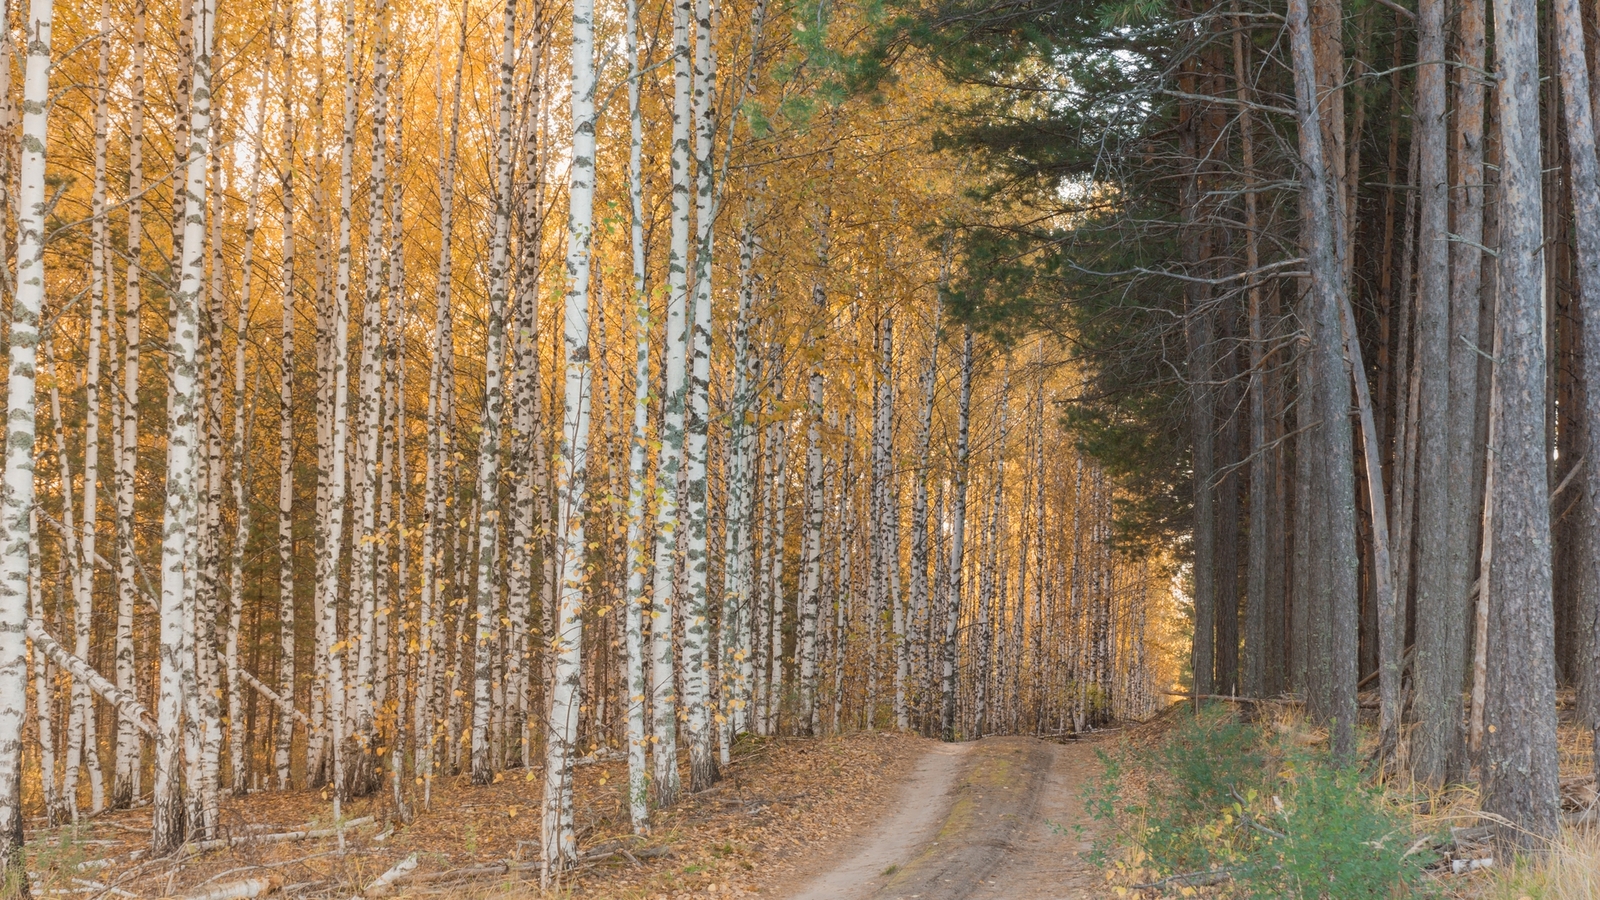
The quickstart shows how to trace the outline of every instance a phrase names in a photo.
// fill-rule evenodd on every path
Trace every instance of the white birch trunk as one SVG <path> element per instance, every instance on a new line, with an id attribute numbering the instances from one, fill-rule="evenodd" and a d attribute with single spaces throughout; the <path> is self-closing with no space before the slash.
<path id="1" fill-rule="evenodd" d="M 422 780 L 424 809 L 430 803 L 435 754 L 437 657 L 436 636 L 443 631 L 445 591 L 442 587 L 446 499 L 444 491 L 446 459 L 451 447 L 449 440 L 449 367 L 453 365 L 451 307 L 453 276 L 452 242 L 454 186 L 458 146 L 462 80 L 468 26 L 465 18 L 461 19 L 456 67 L 453 81 L 448 146 L 441 164 L 440 255 L 436 287 L 435 353 L 429 377 L 427 419 L 427 439 L 423 493 L 424 515 L 421 549 L 422 563 L 419 591 L 419 657 L 417 668 L 421 686 L 414 702 L 412 727 L 418 775 Z"/>
<path id="2" fill-rule="evenodd" d="M 388 114 L 387 2 L 378 0 L 374 13 L 376 37 L 373 52 L 373 108 L 367 252 L 363 298 L 358 400 L 359 412 L 355 526 L 352 533 L 351 594 L 355 595 L 348 640 L 356 649 L 346 780 L 350 794 L 363 797 L 376 789 L 378 761 L 374 759 L 376 706 L 374 680 L 377 637 L 377 546 L 382 537 L 376 530 L 377 474 L 383 403 L 380 367 L 386 256 L 383 245 L 387 190 L 386 130 Z"/>
<path id="3" fill-rule="evenodd" d="M 54 718 L 51 664 L 48 651 L 37 640 L 33 645 L 33 672 L 35 696 L 35 710 L 39 748 L 41 791 L 44 804 L 44 817 L 47 827 L 59 825 L 68 818 L 60 797 L 54 736 Z M 44 617 L 42 597 L 42 578 L 39 569 L 41 555 L 37 532 L 37 508 L 29 513 L 29 550 L 31 563 L 28 587 L 28 605 L 30 622 L 41 622 Z"/>
<path id="4" fill-rule="evenodd" d="M 296 687 L 295 655 L 294 500 L 294 385 L 296 300 L 294 270 L 295 261 L 294 172 L 296 123 L 293 95 L 294 6 L 292 0 L 284 4 L 282 115 L 281 130 L 283 143 L 279 175 L 281 186 L 281 351 L 279 413 L 279 482 L 278 511 L 279 599 L 279 695 L 293 700 Z M 273 759 L 280 791 L 290 786 L 294 718 L 286 715 L 279 718 Z"/>
<path id="5" fill-rule="evenodd" d="M 595 182 L 596 123 L 594 53 L 595 45 L 593 0 L 575 0 L 573 11 L 571 119 L 573 158 L 571 169 L 567 265 L 568 277 L 564 334 L 565 353 L 564 416 L 557 460 L 558 507 L 561 562 L 560 602 L 552 645 L 556 674 L 552 687 L 546 763 L 542 830 L 545 878 L 564 870 L 578 858 L 573 825 L 571 766 L 579 721 L 578 677 L 582 659 L 584 590 L 587 574 L 584 522 L 585 517 L 591 382 L 588 310 L 591 244 Z"/>
<path id="6" fill-rule="evenodd" d="M 354 2 L 346 0 L 344 11 L 344 58 L 343 135 L 341 149 L 336 270 L 334 274 L 328 366 L 331 370 L 331 417 L 325 465 L 326 509 L 319 518 L 324 524 L 318 535 L 317 560 L 318 624 L 318 656 L 323 660 L 326 713 L 323 722 L 325 744 L 330 761 L 334 817 L 339 820 L 347 787 L 344 776 L 344 734 L 346 715 L 346 652 L 349 640 L 339 641 L 336 598 L 339 594 L 340 560 L 347 514 L 347 455 L 349 444 L 349 301 L 352 247 L 353 162 L 356 116 Z"/>
<path id="7" fill-rule="evenodd" d="M 707 463 L 709 428 L 709 392 L 712 325 L 711 287 L 715 208 L 713 189 L 713 161 L 716 61 L 712 12 L 709 0 L 696 0 L 692 100 L 696 189 L 696 235 L 693 258 L 693 307 L 691 311 L 691 356 L 685 446 L 687 501 L 684 511 L 689 525 L 685 566 L 687 607 L 684 611 L 684 701 L 690 750 L 690 788 L 694 793 L 707 788 L 716 780 L 716 765 L 712 755 L 712 718 L 711 673 L 715 662 L 710 620 L 707 549 L 709 524 Z"/>
<path id="8" fill-rule="evenodd" d="M 817 677 L 818 666 L 816 645 L 822 575 L 823 457 L 820 426 L 824 399 L 822 362 L 820 358 L 813 361 L 809 382 L 809 405 L 807 419 L 806 514 L 802 564 L 803 570 L 798 613 L 800 626 L 796 654 L 799 658 L 800 703 L 798 731 L 803 734 L 813 734 L 818 724 Z M 814 315 L 819 325 L 827 319 L 827 289 L 824 281 L 829 263 L 829 219 L 832 211 L 824 205 L 821 216 L 818 256 L 819 272 L 813 288 Z"/>
<path id="9" fill-rule="evenodd" d="M 246 778 L 245 728 L 239 654 L 244 584 L 244 556 L 250 533 L 250 504 L 245 495 L 247 431 L 246 418 L 246 352 L 254 273 L 254 251 L 259 215 L 264 128 L 258 128 L 253 149 L 253 168 L 247 205 L 241 264 L 241 288 L 237 306 L 234 359 L 233 406 L 233 432 L 231 486 L 236 518 L 229 573 L 229 623 L 225 656 L 227 675 L 227 712 L 231 793 L 241 797 L 248 789 Z"/>
<path id="10" fill-rule="evenodd" d="M 642 170 L 641 59 L 638 41 L 639 13 L 637 0 L 626 0 L 624 41 L 629 65 L 628 95 L 630 130 L 629 162 L 630 250 L 636 342 L 632 431 L 629 444 L 629 476 L 626 541 L 624 630 L 629 813 L 634 834 L 649 832 L 647 749 L 648 683 L 645 672 L 644 618 L 650 600 L 647 589 L 649 571 L 646 531 L 647 454 L 650 382 L 650 304 L 645 282 L 646 272 Z"/>
<path id="11" fill-rule="evenodd" d="M 728 766 L 731 740 L 745 729 L 750 686 L 747 667 L 751 651 L 749 626 L 751 598 L 751 531 L 754 495 L 751 475 L 755 429 L 751 414 L 750 321 L 756 287 L 754 265 L 760 249 L 754 220 L 756 204 L 752 201 L 747 210 L 745 232 L 740 255 L 739 308 L 734 337 L 734 380 L 726 487 L 723 602 L 720 623 L 722 708 L 720 712 L 720 764 Z"/>
<path id="12" fill-rule="evenodd" d="M 207 170 L 211 140 L 211 49 L 215 22 L 212 0 L 199 0 L 194 9 L 194 99 L 189 111 L 182 263 L 179 288 L 173 297 L 172 381 L 170 386 L 166 491 L 161 564 L 160 687 L 152 841 L 155 851 L 167 852 L 182 844 L 190 827 L 204 833 L 209 822 L 186 822 L 180 756 L 199 746 L 198 723 L 184 717 L 182 698 L 198 692 L 194 660 L 194 611 L 188 604 L 196 510 L 197 402 L 197 354 L 200 298 L 204 283 Z"/>
<path id="13" fill-rule="evenodd" d="M 786 603 L 783 578 L 787 529 L 788 457 L 787 422 L 780 417 L 775 424 L 773 441 L 775 457 L 771 471 L 772 481 L 776 482 L 775 496 L 769 495 L 775 513 L 765 591 L 770 600 L 771 617 L 770 624 L 771 642 L 767 734 L 779 734 L 784 693 L 783 625 Z M 775 404 L 781 408 L 784 398 L 784 381 L 780 375 L 775 381 L 774 390 Z"/>
<path id="14" fill-rule="evenodd" d="M 684 470 L 685 430 L 685 406 L 687 391 L 688 285 L 690 205 L 691 51 L 690 32 L 694 0 L 678 0 L 674 4 L 674 93 L 671 157 L 672 186 L 664 374 L 666 391 L 657 463 L 656 486 L 657 491 L 651 621 L 653 751 L 655 804 L 662 807 L 675 804 L 680 790 L 676 748 L 677 702 L 674 686 L 677 658 L 673 635 L 676 554 L 679 537 L 679 482 Z"/>
<path id="15" fill-rule="evenodd" d="M 917 465 L 913 485 L 912 515 L 910 542 L 911 552 L 909 596 L 908 600 L 912 623 L 911 630 L 922 638 L 919 659 L 922 678 L 913 679 L 913 684 L 924 684 L 929 667 L 927 661 L 932 642 L 926 626 L 932 618 L 928 579 L 930 558 L 928 515 L 929 497 L 929 461 L 932 433 L 932 421 L 937 379 L 939 331 L 943 297 L 943 277 L 936 295 L 932 320 L 933 328 L 927 364 L 921 376 L 922 397 L 916 442 Z"/>
<path id="16" fill-rule="evenodd" d="M 964 558 L 964 537 L 968 480 L 972 362 L 973 342 L 971 328 L 967 326 L 964 333 L 958 424 L 955 496 L 951 506 L 949 575 L 947 589 L 946 613 L 942 643 L 941 734 L 944 741 L 955 741 L 957 691 L 958 627 L 961 614 Z"/>
<path id="17" fill-rule="evenodd" d="M 489 265 L 489 312 L 486 344 L 484 410 L 479 447 L 477 496 L 481 505 L 477 525 L 477 569 L 473 709 L 471 739 L 472 779 L 477 785 L 491 782 L 495 768 L 490 742 L 492 659 L 491 645 L 500 638 L 496 608 L 499 597 L 499 484 L 501 422 L 504 404 L 502 367 L 505 348 L 505 319 L 509 287 L 509 237 L 512 196 L 512 133 L 515 0 L 507 0 L 504 10 L 502 53 L 499 69 L 499 115 L 496 145 L 496 197 Z"/>
<path id="18" fill-rule="evenodd" d="M 118 689 L 131 693 L 136 689 L 133 623 L 137 585 L 132 527 L 137 449 L 143 230 L 143 137 L 145 94 L 146 32 L 146 0 L 135 0 L 132 56 L 129 67 L 131 100 L 129 116 L 128 159 L 126 273 L 124 306 L 122 379 L 116 471 L 117 595 L 117 620 L 115 642 L 115 676 Z M 127 807 L 139 793 L 142 778 L 141 741 L 137 729 L 124 717 L 119 717 L 111 805 L 115 808 Z"/>

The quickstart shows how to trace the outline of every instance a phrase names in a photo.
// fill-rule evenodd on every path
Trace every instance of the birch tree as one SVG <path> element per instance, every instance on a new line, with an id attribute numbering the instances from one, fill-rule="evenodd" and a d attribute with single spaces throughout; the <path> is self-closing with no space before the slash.
<path id="1" fill-rule="evenodd" d="M 948 595 L 942 641 L 942 697 L 940 723 L 942 740 L 955 741 L 957 692 L 958 630 L 962 609 L 964 542 L 968 480 L 973 339 L 972 331 L 969 324 L 964 330 L 958 415 L 957 450 L 954 496 L 951 508 Z"/>
<path id="2" fill-rule="evenodd" d="M 215 25 L 213 0 L 197 0 L 193 7 L 194 97 L 189 110 L 187 157 L 185 166 L 183 249 L 179 288 L 173 297 L 172 380 L 170 388 L 165 502 L 161 562 L 161 660 L 152 844 L 159 853 L 179 847 L 190 829 L 205 832 L 212 823 L 185 821 L 184 776 L 180 769 L 181 758 L 198 750 L 198 724 L 184 714 L 182 698 L 197 693 L 192 595 L 188 590 L 197 504 L 195 472 L 198 440 L 197 361 L 200 296 L 205 284 L 205 238 L 207 179 L 211 142 L 211 50 Z"/>
<path id="3" fill-rule="evenodd" d="M 118 689 L 131 694 L 135 687 L 134 626 L 136 579 L 133 532 L 138 433 L 138 414 L 143 235 L 143 140 L 145 101 L 146 31 L 146 0 L 135 0 L 132 56 L 129 69 L 130 89 L 126 239 L 122 377 L 115 478 L 117 545 L 117 622 L 115 642 L 115 678 Z M 123 717 L 118 722 L 111 804 L 114 808 L 126 807 L 140 792 L 142 773 L 139 732 Z"/>
<path id="4" fill-rule="evenodd" d="M 35 370 L 40 312 L 44 293 L 43 232 L 46 211 L 45 174 L 52 12 L 51 0 L 31 0 L 26 26 L 27 54 L 24 93 L 23 137 L 18 196 L 17 283 L 10 320 L 8 395 L 4 475 L 0 485 L 0 867 L 0 878 L 8 891 L 27 897 L 28 882 L 23 855 L 22 784 L 22 736 L 26 699 L 26 641 L 24 635 L 28 612 L 30 562 L 29 519 L 34 502 Z"/>
<path id="5" fill-rule="evenodd" d="M 624 690 L 626 695 L 629 815 L 634 833 L 643 834 L 649 831 L 647 751 L 648 684 L 645 667 L 644 620 L 650 601 L 647 591 L 648 569 L 646 535 L 646 465 L 650 388 L 650 305 L 646 285 L 646 259 L 642 170 L 643 122 L 640 105 L 642 70 L 638 33 L 639 9 L 637 0 L 626 0 L 624 37 L 629 69 L 627 89 L 630 131 L 628 172 L 631 284 L 635 315 L 635 362 L 633 415 L 629 449 L 629 477 L 626 544 L 624 614 L 626 669 Z"/>
<path id="6" fill-rule="evenodd" d="M 571 121 L 573 156 L 571 171 L 564 342 L 566 365 L 564 390 L 565 410 L 557 461 L 561 590 L 556 633 L 551 640 L 557 675 L 552 689 L 546 763 L 542 833 L 545 877 L 565 870 L 576 858 L 576 842 L 573 830 L 571 763 L 578 728 L 578 674 L 582 658 L 584 598 L 587 564 L 584 526 L 590 422 L 591 367 L 588 322 L 590 266 L 595 180 L 595 132 L 594 9 L 592 0 L 576 0 L 573 10 Z"/>
<path id="7" fill-rule="evenodd" d="M 666 389 L 656 469 L 656 512 L 651 619 L 652 691 L 654 798 L 657 807 L 675 804 L 681 787 L 676 760 L 677 695 L 674 689 L 677 659 L 673 638 L 675 553 L 679 537 L 680 516 L 678 486 L 685 459 L 685 406 L 688 392 L 687 371 L 689 297 L 688 286 L 690 205 L 690 150 L 692 65 L 690 31 L 694 8 L 693 0 L 676 0 L 673 6 L 674 93 L 671 156 L 672 184 L 665 353 L 663 366 Z"/>

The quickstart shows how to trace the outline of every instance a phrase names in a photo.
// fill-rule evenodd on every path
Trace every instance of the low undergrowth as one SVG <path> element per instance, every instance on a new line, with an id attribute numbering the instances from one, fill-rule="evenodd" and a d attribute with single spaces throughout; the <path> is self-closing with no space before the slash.
<path id="1" fill-rule="evenodd" d="M 1088 809 L 1105 827 L 1097 851 L 1119 895 L 1196 895 L 1236 898 L 1297 898 L 1301 900 L 1355 900 L 1428 896 L 1432 890 L 1423 872 L 1432 854 L 1415 850 L 1410 817 L 1352 767 L 1339 767 L 1295 725 L 1256 725 L 1239 720 L 1231 710 L 1214 705 L 1178 725 L 1153 744 L 1127 747 L 1115 755 L 1103 753 L 1104 777 L 1089 789 Z"/>

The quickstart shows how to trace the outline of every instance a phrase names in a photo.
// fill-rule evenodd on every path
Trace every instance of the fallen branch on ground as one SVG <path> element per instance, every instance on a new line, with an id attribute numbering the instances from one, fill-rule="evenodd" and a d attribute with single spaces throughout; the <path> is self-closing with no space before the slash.
<path id="1" fill-rule="evenodd" d="M 270 844 L 334 837 L 342 831 L 373 824 L 375 820 L 370 815 L 345 822 L 341 826 L 268 834 L 244 835 L 194 842 L 185 846 L 183 852 L 191 854 L 207 852 L 231 847 Z"/>
<path id="2" fill-rule="evenodd" d="M 1169 886 L 1190 887 L 1200 887 L 1211 886 L 1231 880 L 1232 874 L 1230 870 L 1216 870 L 1208 872 L 1194 872 L 1175 875 L 1153 882 L 1137 884 L 1132 887 L 1139 890 L 1157 889 Z"/>
<path id="3" fill-rule="evenodd" d="M 1296 698 L 1258 698 L 1243 696 L 1211 694 L 1200 694 L 1166 691 L 1165 695 L 1182 699 L 1197 700 L 1208 700 L 1239 703 L 1252 703 L 1286 705 L 1298 705 L 1304 702 Z"/>
<path id="4" fill-rule="evenodd" d="M 268 875 L 221 884 L 208 889 L 182 894 L 178 900 L 250 900 L 254 898 L 266 896 L 279 890 L 283 883 L 278 875 Z"/>
<path id="5" fill-rule="evenodd" d="M 368 898 L 383 896 L 391 890 L 394 883 L 415 869 L 419 863 L 417 853 L 413 853 L 387 870 L 366 887 L 363 893 Z"/>

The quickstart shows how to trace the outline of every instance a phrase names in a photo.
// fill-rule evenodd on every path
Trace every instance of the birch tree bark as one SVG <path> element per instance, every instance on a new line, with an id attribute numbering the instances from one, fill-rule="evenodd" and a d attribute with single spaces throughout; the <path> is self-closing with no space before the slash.
<path id="1" fill-rule="evenodd" d="M 677 656 L 673 639 L 675 553 L 679 539 L 680 520 L 678 486 L 683 473 L 687 387 L 688 289 L 690 194 L 690 150 L 692 65 L 690 33 L 694 7 L 692 0 L 677 0 L 673 7 L 674 88 L 671 156 L 672 186 L 664 374 L 666 389 L 656 470 L 656 516 L 651 621 L 653 752 L 654 779 L 652 786 L 657 807 L 675 804 L 680 788 L 676 757 L 677 700 L 674 683 Z"/>
<path id="2" fill-rule="evenodd" d="M 334 271 L 328 362 L 331 373 L 331 417 L 325 464 L 326 507 L 320 519 L 324 524 L 317 535 L 317 591 L 320 596 L 318 656 L 322 659 L 327 712 L 324 724 L 331 773 L 334 817 L 339 820 L 348 786 L 345 781 L 344 762 L 347 693 L 345 667 L 348 642 L 338 640 L 337 599 L 340 588 L 340 561 L 347 515 L 347 459 L 349 443 L 349 304 L 352 246 L 353 164 L 356 116 L 354 0 L 346 0 L 344 11 L 344 44 L 343 135 L 340 153 L 340 177 L 336 266 Z"/>
<path id="3" fill-rule="evenodd" d="M 182 844 L 190 828 L 204 833 L 210 823 L 186 821 L 180 756 L 198 746 L 198 723 L 184 715 L 182 698 L 198 691 L 194 659 L 194 620 L 189 581 L 194 560 L 193 535 L 197 503 L 195 474 L 198 438 L 197 359 L 200 296 L 205 282 L 205 244 L 207 173 L 211 144 L 211 52 L 215 23 L 213 0 L 199 0 L 192 9 L 194 40 L 194 100 L 190 103 L 184 189 L 183 250 L 179 289 L 173 296 L 172 382 L 169 392 L 168 452 L 161 567 L 161 664 L 152 845 L 157 852 L 167 852 Z"/>
<path id="4" fill-rule="evenodd" d="M 237 306 L 234 359 L 231 490 L 236 519 L 230 558 L 229 596 L 229 622 L 225 660 L 227 671 L 227 712 L 231 790 L 233 796 L 243 796 L 248 789 L 246 765 L 246 739 L 239 653 L 243 606 L 245 555 L 251 528 L 250 503 L 245 494 L 247 433 L 246 356 L 254 275 L 254 250 L 260 211 L 260 188 L 265 129 L 258 127 L 253 146 L 253 166 L 244 226 L 244 241 L 241 257 L 241 287 Z"/>
<path id="5" fill-rule="evenodd" d="M 40 311 L 44 293 L 43 232 L 46 209 L 45 170 L 52 14 L 51 0 L 32 0 L 25 29 L 28 49 L 24 90 L 23 135 L 18 198 L 17 283 L 10 320 L 8 395 L 4 473 L 0 485 L 0 881 L 25 898 L 28 894 L 28 880 L 23 856 L 22 783 L 22 733 L 25 714 L 27 645 L 24 632 L 28 616 L 30 561 L 29 518 L 34 502 L 35 370 Z"/>
<path id="6" fill-rule="evenodd" d="M 296 692 L 294 489 L 294 390 L 296 297 L 295 286 L 295 137 L 297 133 L 293 94 L 293 54 L 296 19 L 293 0 L 286 0 L 283 6 L 282 55 L 284 78 L 282 89 L 282 147 L 280 160 L 281 296 L 281 351 L 279 399 L 279 483 L 278 506 L 279 601 L 279 695 L 292 699 Z M 273 755 L 279 790 L 287 790 L 290 783 L 294 717 L 280 716 Z"/>
<path id="7" fill-rule="evenodd" d="M 386 136 L 388 113 L 388 10 L 386 0 L 378 0 L 374 9 L 373 92 L 365 281 L 362 302 L 361 350 L 359 365 L 356 518 L 352 534 L 351 592 L 353 601 L 347 641 L 356 651 L 348 752 L 345 768 L 346 789 L 353 796 L 365 796 L 377 789 L 379 760 L 375 759 L 376 723 L 378 545 L 383 539 L 377 530 L 378 471 L 383 407 L 381 364 L 384 340 L 382 332 L 386 258 L 383 242 L 388 183 Z"/>
<path id="8" fill-rule="evenodd" d="M 824 396 L 824 378 L 821 358 L 813 359 L 809 378 L 808 401 L 805 516 L 800 594 L 798 604 L 797 658 L 800 702 L 798 732 L 805 735 L 814 734 L 819 724 L 817 689 L 817 634 L 821 603 L 823 519 L 824 510 L 823 453 L 820 430 Z M 812 288 L 814 312 L 818 326 L 825 323 L 827 316 L 827 287 L 823 279 L 828 270 L 831 209 L 825 204 L 819 212 L 818 274 Z M 832 160 L 827 167 L 831 175 Z"/>
<path id="9" fill-rule="evenodd" d="M 468 21 L 462 16 L 451 95 L 447 148 L 440 165 L 440 251 L 435 292 L 436 308 L 435 339 L 436 347 L 429 376 L 427 416 L 428 431 L 423 492 L 424 516 L 421 546 L 422 567 L 419 590 L 419 653 L 418 668 L 422 687 L 413 705 L 413 744 L 417 755 L 415 765 L 422 782 L 424 808 L 429 804 L 436 752 L 435 723 L 438 718 L 435 685 L 438 678 L 436 639 L 444 633 L 445 578 L 443 561 L 448 530 L 445 518 L 447 461 L 451 448 L 450 390 L 453 364 L 453 335 L 451 305 L 453 282 L 453 234 L 454 190 L 458 149 L 463 73 L 467 47 Z"/>
<path id="10" fill-rule="evenodd" d="M 595 178 L 596 125 L 594 51 L 595 45 L 593 0 L 575 0 L 573 11 L 571 120 L 573 156 L 571 171 L 564 340 L 566 364 L 564 391 L 565 410 L 557 463 L 561 570 L 560 606 L 552 646 L 556 669 L 551 702 L 544 791 L 543 839 L 545 879 L 576 862 L 576 841 L 573 829 L 571 766 L 579 721 L 578 675 L 582 658 L 584 614 L 583 592 L 588 573 L 584 528 L 590 416 L 591 372 L 588 318 L 590 266 Z"/>
<path id="11" fill-rule="evenodd" d="M 507 0 L 504 9 L 502 53 L 499 68 L 499 119 L 496 140 L 496 193 L 489 267 L 489 311 L 485 366 L 484 410 L 479 449 L 477 493 L 481 506 L 477 529 L 478 542 L 472 735 L 472 779 L 477 785 L 491 782 L 495 769 L 489 743 L 491 661 L 490 644 L 499 638 L 495 611 L 499 595 L 498 585 L 500 428 L 504 402 L 502 367 L 505 347 L 505 317 L 509 286 L 509 236 L 512 195 L 512 120 L 515 19 L 515 0 Z"/>
<path id="12" fill-rule="evenodd" d="M 642 69 L 638 39 L 639 9 L 637 0 L 627 0 L 625 7 L 625 51 L 628 57 L 629 77 L 627 88 L 630 134 L 628 171 L 631 281 L 636 346 L 632 429 L 629 444 L 629 472 L 624 599 L 626 672 L 625 677 L 629 813 L 634 834 L 649 833 L 647 749 L 648 685 L 645 667 L 644 619 L 651 599 L 647 592 L 649 569 L 647 539 L 646 476 L 650 383 L 650 305 L 646 285 L 646 258 L 642 170 L 643 123 L 640 106 Z"/>
<path id="13" fill-rule="evenodd" d="M 973 353 L 972 329 L 968 324 L 964 329 L 958 416 L 957 450 L 954 495 L 951 507 L 948 595 L 942 640 L 942 667 L 940 731 L 943 741 L 955 741 L 959 650 L 957 640 L 962 607 L 964 555 L 964 538 L 969 467 L 971 388 Z"/>
<path id="14" fill-rule="evenodd" d="M 133 529 L 138 433 L 138 413 L 143 234 L 143 140 L 145 101 L 146 32 L 146 0 L 135 0 L 130 69 L 130 104 L 128 130 L 127 236 L 126 240 L 121 403 L 118 412 L 118 447 L 115 473 L 117 548 L 117 621 L 115 643 L 115 678 L 118 689 L 128 693 L 135 691 L 134 616 L 136 581 Z M 113 808 L 126 808 L 141 791 L 142 774 L 140 736 L 124 716 L 118 722 L 111 804 Z"/>

